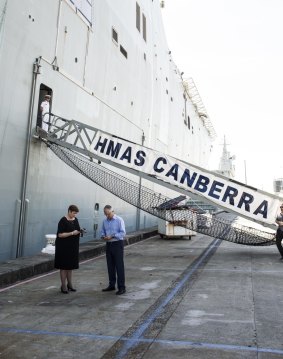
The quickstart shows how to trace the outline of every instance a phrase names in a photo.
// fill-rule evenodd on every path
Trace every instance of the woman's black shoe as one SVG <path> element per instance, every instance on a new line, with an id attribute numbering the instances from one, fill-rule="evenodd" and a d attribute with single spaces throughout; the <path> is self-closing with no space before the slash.
<path id="1" fill-rule="evenodd" d="M 77 290 L 71 287 L 67 284 L 68 291 L 76 292 Z"/>
<path id="2" fill-rule="evenodd" d="M 66 290 L 64 291 L 61 285 L 61 292 L 64 294 L 68 294 L 68 291 Z"/>

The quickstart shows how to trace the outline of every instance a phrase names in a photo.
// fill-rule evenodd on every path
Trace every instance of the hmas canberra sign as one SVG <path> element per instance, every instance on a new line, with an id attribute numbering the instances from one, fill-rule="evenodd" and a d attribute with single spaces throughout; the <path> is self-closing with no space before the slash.
<path id="1" fill-rule="evenodd" d="M 224 207 L 239 214 L 267 224 L 274 224 L 276 214 L 280 203 L 278 198 L 267 193 L 250 188 L 244 184 L 236 183 L 224 177 L 216 175 L 208 171 L 179 160 L 151 149 L 106 134 L 98 130 L 90 149 L 92 153 L 123 166 L 139 171 L 149 176 L 153 176 L 163 181 L 193 193 L 204 197 L 211 202 L 220 207 Z"/>

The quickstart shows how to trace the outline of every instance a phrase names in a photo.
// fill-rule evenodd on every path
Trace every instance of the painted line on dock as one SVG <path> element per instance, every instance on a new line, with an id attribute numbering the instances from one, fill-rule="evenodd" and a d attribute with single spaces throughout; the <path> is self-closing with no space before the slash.
<path id="1" fill-rule="evenodd" d="M 238 351 L 242 351 L 264 353 L 279 354 L 283 355 L 283 349 L 264 348 L 252 346 L 242 345 L 224 344 L 216 343 L 200 342 L 185 340 L 154 339 L 148 338 L 135 338 L 122 337 L 116 336 L 87 333 L 63 332 L 58 332 L 39 330 L 18 329 L 12 328 L 0 328 L 0 333 L 24 334 L 41 335 L 59 336 L 79 338 L 84 338 L 94 340 L 105 340 L 103 341 L 121 340 L 125 342 L 130 342 L 134 344 L 143 343 L 149 343 L 154 344 L 184 346 L 191 348 L 198 349 L 210 349 L 217 350 Z"/>
<path id="2" fill-rule="evenodd" d="M 19 282 L 9 286 L 0 289 L 0 293 L 19 286 L 29 283 L 48 276 L 55 274 L 59 272 L 59 270 L 54 270 L 52 271 L 42 275 L 32 277 L 32 278 L 25 280 Z M 90 262 L 105 256 L 105 253 L 102 254 L 94 257 L 83 261 L 79 262 L 80 265 Z M 141 241 L 126 245 L 125 248 L 125 250 L 129 247 L 133 246 L 142 242 L 143 243 L 148 240 L 156 236 L 154 234 L 154 236 L 147 238 Z"/>
<path id="3" fill-rule="evenodd" d="M 154 322 L 166 309 L 166 307 L 178 295 L 191 278 L 205 262 L 218 248 L 222 241 L 223 240 L 218 239 L 214 239 L 192 264 L 187 268 L 179 278 L 180 279 L 173 287 L 165 297 L 159 299 L 160 302 L 157 301 L 157 308 L 153 308 L 145 318 L 141 322 L 136 324 L 137 328 L 133 330 L 133 332 L 130 331 L 129 338 L 130 340 L 126 341 L 122 346 L 119 345 L 119 341 L 113 345 L 113 346 L 102 358 L 112 358 L 115 354 L 115 359 L 122 359 L 128 354 L 130 350 L 134 350 L 134 348 L 138 342 L 137 339 L 143 339 L 144 334 Z M 127 337 L 126 332 L 123 337 Z M 151 338 L 151 342 L 155 341 Z"/>
<path id="4" fill-rule="evenodd" d="M 211 268 L 213 269 L 206 268 L 208 269 L 203 269 L 203 271 L 208 272 L 232 272 L 247 273 L 251 273 L 251 270 L 233 269 L 221 269 Z M 256 274 L 278 274 L 278 270 L 253 270 L 253 273 Z"/>

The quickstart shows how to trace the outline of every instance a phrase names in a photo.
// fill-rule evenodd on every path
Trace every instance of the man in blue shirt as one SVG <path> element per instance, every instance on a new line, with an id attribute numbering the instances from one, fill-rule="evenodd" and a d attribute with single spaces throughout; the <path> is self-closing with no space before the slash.
<path id="1" fill-rule="evenodd" d="M 125 225 L 123 219 L 114 214 L 113 208 L 109 205 L 104 206 L 104 213 L 106 217 L 103 221 L 101 233 L 101 238 L 106 241 L 106 255 L 108 272 L 109 280 L 109 284 L 107 288 L 102 289 L 103 292 L 115 290 L 116 280 L 116 271 L 117 273 L 117 282 L 118 290 L 115 294 L 120 295 L 126 292 L 125 282 L 124 259 L 124 244 L 123 240 L 126 234 Z"/>

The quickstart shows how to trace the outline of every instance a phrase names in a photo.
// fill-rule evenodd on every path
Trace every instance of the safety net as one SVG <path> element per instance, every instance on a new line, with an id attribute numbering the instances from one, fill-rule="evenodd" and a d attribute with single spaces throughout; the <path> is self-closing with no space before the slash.
<path id="1" fill-rule="evenodd" d="M 51 150 L 63 161 L 72 168 L 90 180 L 128 203 L 156 217 L 186 228 L 196 232 L 235 243 L 246 245 L 259 246 L 267 246 L 275 244 L 275 237 L 274 233 L 270 233 L 259 229 L 239 224 L 215 214 L 206 213 L 187 206 L 177 206 L 181 198 L 171 199 L 122 175 L 79 153 L 53 143 L 47 143 Z"/>

